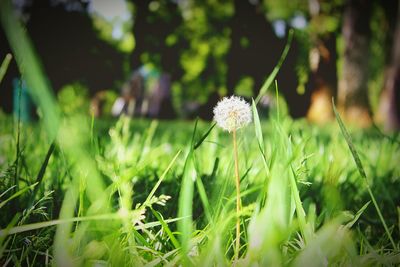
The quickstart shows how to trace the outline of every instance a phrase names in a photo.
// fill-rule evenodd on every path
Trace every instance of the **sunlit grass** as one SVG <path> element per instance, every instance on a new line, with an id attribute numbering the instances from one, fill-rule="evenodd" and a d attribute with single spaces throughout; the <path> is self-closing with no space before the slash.
<path id="1" fill-rule="evenodd" d="M 234 259 L 235 223 L 236 219 L 234 173 L 230 138 L 216 129 L 211 130 L 202 143 L 194 151 L 193 146 L 208 131 L 209 123 L 199 122 L 194 133 L 194 122 L 155 122 L 122 118 L 118 121 L 103 123 L 112 126 L 108 132 L 99 120 L 94 122 L 94 136 L 97 145 L 88 147 L 102 178 L 106 199 L 100 195 L 91 198 L 86 188 L 93 185 L 89 171 L 73 161 L 67 159 L 61 147 L 57 146 L 49 162 L 31 211 L 27 211 L 30 194 L 38 186 L 35 182 L 40 163 L 45 159 L 48 147 L 43 131 L 33 126 L 23 125 L 21 136 L 23 152 L 20 159 L 26 166 L 21 169 L 20 191 L 16 197 L 7 191 L 13 172 L 12 165 L 15 155 L 15 144 L 1 146 L 1 152 L 6 158 L 2 165 L 2 212 L 9 215 L 2 219 L 3 258 L 14 262 L 24 258 L 43 264 L 46 252 L 51 259 L 62 256 L 53 253 L 52 243 L 43 242 L 54 235 L 54 226 L 71 224 L 66 250 L 74 264 L 85 264 L 101 261 L 116 265 L 158 264 L 231 265 Z M 374 208 L 367 204 L 372 201 L 337 125 L 331 124 L 321 128 L 309 125 L 304 121 L 294 121 L 284 117 L 280 124 L 275 120 L 257 122 L 258 126 L 241 130 L 239 141 L 242 201 L 241 219 L 241 250 L 239 264 L 284 265 L 291 263 L 301 266 L 312 261 L 316 264 L 358 264 L 397 263 L 398 248 L 394 248 Z M 399 159 L 399 144 L 373 130 L 362 132 L 356 129 L 353 139 L 368 178 L 373 175 L 370 185 L 396 246 L 398 246 L 398 213 L 396 204 L 399 200 L 397 189 L 400 171 L 395 159 Z M 60 200 L 68 198 L 68 191 L 74 180 L 79 182 L 76 186 L 76 204 L 72 205 L 73 218 L 59 218 Z M 109 202 L 109 212 L 93 215 L 94 203 Z M 16 206 L 20 207 L 24 220 L 13 221 Z M 13 127 L 2 128 L 1 138 L 13 135 Z M 12 118 L 2 118 L 3 122 L 11 126 Z M 27 140 L 27 134 L 38 136 Z M 262 140 L 262 148 L 257 140 Z"/>

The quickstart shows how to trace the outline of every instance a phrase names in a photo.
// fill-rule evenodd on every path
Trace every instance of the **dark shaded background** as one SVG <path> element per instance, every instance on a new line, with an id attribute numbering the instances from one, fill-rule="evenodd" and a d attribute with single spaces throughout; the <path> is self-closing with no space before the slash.
<path id="1" fill-rule="evenodd" d="M 91 19 L 86 12 L 79 10 L 67 11 L 64 5 L 51 5 L 49 1 L 34 1 L 26 12 L 30 14 L 26 27 L 53 87 L 57 92 L 63 85 L 73 82 L 78 81 L 87 86 L 92 96 L 97 91 L 111 88 L 118 90 L 122 83 L 128 78 L 123 69 L 125 55 L 110 44 L 100 39 L 93 27 Z M 270 23 L 266 19 L 263 13 L 247 1 L 235 1 L 235 13 L 228 23 L 231 30 L 231 46 L 225 61 L 228 66 L 227 81 L 228 94 L 232 94 L 234 87 L 242 76 L 247 75 L 254 79 L 255 88 L 260 88 L 265 79 L 277 63 L 286 42 L 286 38 L 277 38 Z M 143 52 L 160 54 L 161 68 L 171 74 L 172 80 L 180 79 L 182 75 L 179 60 L 180 51 L 187 45 L 183 42 L 178 46 L 167 47 L 164 43 L 156 40 L 162 40 L 182 22 L 174 16 L 166 23 L 165 19 L 158 19 L 148 20 L 148 1 L 140 1 L 136 4 L 137 14 L 133 30 L 136 41 L 136 45 L 132 54 L 128 55 L 131 67 L 136 69 L 140 64 L 140 57 Z M 281 69 L 277 78 L 280 90 L 285 97 L 290 108 L 290 112 L 293 117 L 305 116 L 310 102 L 310 96 L 315 87 L 315 82 L 311 76 L 304 95 L 300 95 L 295 91 L 298 82 L 295 70 L 295 66 L 299 51 L 299 45 L 295 38 L 285 63 Z M 7 112 L 12 112 L 12 79 L 20 75 L 13 59 L 0 87 L 1 94 L 0 107 Z M 332 88 L 336 88 L 337 81 L 336 72 L 336 56 L 335 37 L 326 42 L 332 55 L 329 63 L 320 65 L 319 75 L 325 78 Z M 4 58 L 11 51 L 2 29 L 0 27 L 0 59 Z M 201 75 L 201 79 L 207 79 L 213 75 L 213 68 L 207 68 Z M 240 45 L 240 40 L 243 35 L 249 40 L 249 44 L 246 48 Z M 176 4 L 170 3 L 168 8 L 172 12 L 176 12 Z"/>

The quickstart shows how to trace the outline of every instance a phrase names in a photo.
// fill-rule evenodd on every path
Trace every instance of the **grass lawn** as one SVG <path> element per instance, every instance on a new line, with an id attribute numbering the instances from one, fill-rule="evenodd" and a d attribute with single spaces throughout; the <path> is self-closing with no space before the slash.
<path id="1" fill-rule="evenodd" d="M 22 124 L 18 133 L 16 120 L 3 115 L 0 121 L 1 219 L 1 262 L 10 265 L 43 265 L 50 264 L 134 266 L 182 265 L 230 265 L 235 263 L 235 222 L 237 217 L 235 199 L 234 159 L 231 135 L 215 127 L 209 130 L 213 123 L 188 121 L 155 121 L 121 118 L 117 121 L 92 120 L 88 117 L 74 117 L 63 119 L 58 140 L 52 147 L 46 133 L 39 124 Z M 400 260 L 399 251 L 400 155 L 398 135 L 385 136 L 376 129 L 363 130 L 348 129 L 366 177 L 358 167 L 337 122 L 323 126 L 310 125 L 306 121 L 272 117 L 268 120 L 262 120 L 238 131 L 238 145 L 241 200 L 239 266 L 290 265 L 298 266 L 343 265 L 397 265 Z"/>

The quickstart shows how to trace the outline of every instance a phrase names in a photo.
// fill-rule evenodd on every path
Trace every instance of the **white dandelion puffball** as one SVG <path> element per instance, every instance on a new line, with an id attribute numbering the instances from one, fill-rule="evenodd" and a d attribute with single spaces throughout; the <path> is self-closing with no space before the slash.
<path id="1" fill-rule="evenodd" d="M 252 121 L 252 115 L 251 111 L 250 106 L 243 98 L 232 95 L 232 96 L 228 97 L 224 97 L 221 101 L 218 102 L 213 111 L 214 115 L 214 119 L 219 127 L 226 131 L 231 132 L 240 128 L 244 127 Z"/>

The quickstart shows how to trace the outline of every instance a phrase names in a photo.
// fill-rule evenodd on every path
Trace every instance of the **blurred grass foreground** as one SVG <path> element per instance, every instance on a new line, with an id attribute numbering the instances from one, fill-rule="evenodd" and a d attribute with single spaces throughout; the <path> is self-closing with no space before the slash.
<path id="1" fill-rule="evenodd" d="M 400 143 L 398 133 L 384 134 L 377 128 L 346 127 L 332 102 L 336 120 L 321 126 L 311 124 L 304 119 L 293 120 L 279 104 L 270 113 L 268 120 L 260 118 L 256 105 L 271 86 L 290 46 L 291 34 L 281 59 L 253 102 L 251 108 L 253 121 L 249 126 L 238 130 L 238 163 L 241 197 L 240 212 L 236 212 L 236 197 L 234 173 L 234 160 L 231 135 L 214 126 L 214 122 L 173 120 L 160 121 L 121 116 L 117 119 L 98 119 L 79 109 L 67 113 L 56 98 L 26 33 L 12 11 L 10 1 L 0 0 L 1 21 L 20 71 L 39 110 L 39 122 L 23 122 L 20 116 L 0 115 L 0 263 L 4 266 L 311 266 L 398 266 L 400 262 Z M 9 57 L 3 61 L 0 73 L 6 72 Z M 241 235 L 235 234 L 235 224 L 239 217 Z M 237 252 L 235 246 L 237 235 L 241 246 Z M 275 81 L 276 94 L 280 93 Z"/>

